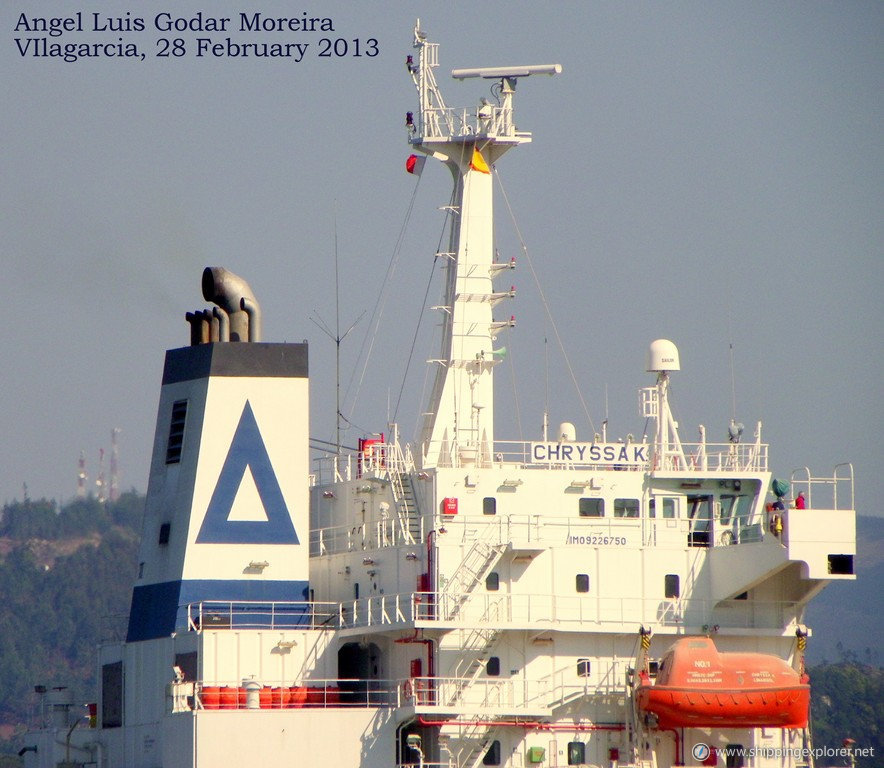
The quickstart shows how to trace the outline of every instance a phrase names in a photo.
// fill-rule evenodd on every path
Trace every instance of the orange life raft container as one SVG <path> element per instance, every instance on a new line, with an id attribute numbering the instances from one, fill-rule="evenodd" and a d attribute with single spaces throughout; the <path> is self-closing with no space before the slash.
<path id="1" fill-rule="evenodd" d="M 636 694 L 638 707 L 642 712 L 655 716 L 657 728 L 692 727 L 763 727 L 802 728 L 807 726 L 810 694 L 809 678 L 800 674 L 779 657 L 757 653 L 719 653 L 712 640 L 706 637 L 687 637 L 679 640 L 668 650 L 660 664 L 656 680 L 653 684 L 645 671 L 640 672 Z"/>

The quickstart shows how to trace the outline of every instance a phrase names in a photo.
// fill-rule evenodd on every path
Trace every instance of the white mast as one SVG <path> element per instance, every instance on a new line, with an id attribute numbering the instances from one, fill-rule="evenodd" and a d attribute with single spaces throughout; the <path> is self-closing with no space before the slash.
<path id="1" fill-rule="evenodd" d="M 495 292 L 491 277 L 499 270 L 494 267 L 493 216 L 491 167 L 509 148 L 531 141 L 531 134 L 515 130 L 512 101 L 518 78 L 536 74 L 555 74 L 561 71 L 561 65 L 550 65 L 454 70 L 451 75 L 459 79 L 478 77 L 500 81 L 492 90 L 500 101 L 496 106 L 483 99 L 477 111 L 455 110 L 445 106 L 432 70 L 438 66 L 438 44 L 429 43 L 417 22 L 413 45 L 419 51 L 417 64 L 409 57 L 408 65 L 419 94 L 418 121 L 408 114 L 409 140 L 415 148 L 446 163 L 454 179 L 449 249 L 441 255 L 448 260 L 445 299 L 441 308 L 443 320 L 442 346 L 436 376 L 421 435 L 421 451 L 425 467 L 481 463 L 490 459 L 494 436 L 493 382 L 492 369 L 496 362 L 492 335 L 496 325 L 491 311 L 497 303 L 514 295 L 513 288 Z"/>

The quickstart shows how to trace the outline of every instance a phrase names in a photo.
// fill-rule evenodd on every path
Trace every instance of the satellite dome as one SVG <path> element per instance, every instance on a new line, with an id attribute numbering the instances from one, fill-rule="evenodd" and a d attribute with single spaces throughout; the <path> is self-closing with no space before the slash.
<path id="1" fill-rule="evenodd" d="M 649 372 L 657 372 L 676 371 L 680 370 L 679 355 L 676 345 L 671 341 L 664 339 L 658 339 L 651 343 L 648 350 L 646 370 Z"/>

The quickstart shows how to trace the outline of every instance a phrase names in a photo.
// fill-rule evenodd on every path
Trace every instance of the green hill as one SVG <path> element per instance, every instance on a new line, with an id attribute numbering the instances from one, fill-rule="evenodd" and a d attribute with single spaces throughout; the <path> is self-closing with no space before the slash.
<path id="1" fill-rule="evenodd" d="M 36 700 L 34 685 L 68 685 L 80 701 L 94 700 L 96 668 L 95 651 L 99 640 L 121 636 L 129 606 L 136 565 L 144 498 L 134 492 L 123 495 L 117 502 L 102 504 L 93 499 L 78 500 L 60 509 L 47 500 L 18 502 L 4 506 L 0 520 L 0 681 L 0 739 L 5 740 L 5 751 L 12 751 L 11 739 L 26 728 L 34 715 Z"/>

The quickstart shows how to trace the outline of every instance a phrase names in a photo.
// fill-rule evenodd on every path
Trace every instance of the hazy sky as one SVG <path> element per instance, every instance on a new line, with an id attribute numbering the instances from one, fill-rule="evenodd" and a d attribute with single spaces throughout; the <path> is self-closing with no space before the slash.
<path id="1" fill-rule="evenodd" d="M 310 341 L 312 435 L 327 440 L 334 436 L 334 345 L 311 320 L 335 324 L 334 248 L 338 241 L 342 327 L 366 313 L 343 345 L 343 387 L 350 382 L 391 257 L 400 254 L 345 443 L 354 444 L 361 430 L 381 432 L 397 400 L 440 236 L 450 179 L 442 166 L 429 163 L 419 182 L 405 172 L 404 112 L 416 109 L 416 95 L 405 68 L 416 15 L 441 50 L 440 83 L 448 105 L 474 107 L 490 83 L 450 80 L 451 68 L 559 62 L 564 74 L 519 82 L 516 121 L 536 139 L 502 158 L 498 171 L 527 250 L 526 259 L 504 203 L 498 202 L 496 231 L 502 259 L 517 256 L 516 300 L 498 309 L 519 323 L 501 342 L 511 353 L 497 371 L 497 438 L 535 439 L 548 400 L 551 422 L 574 421 L 580 437 L 591 437 L 607 414 L 612 437 L 644 431 L 636 390 L 654 382 L 644 371 L 645 348 L 655 337 L 671 338 L 680 348 L 682 371 L 674 376 L 673 403 L 686 442 L 705 424 L 710 440 L 724 440 L 733 411 L 750 437 L 760 419 L 775 475 L 806 466 L 819 477 L 844 460 L 854 462 L 859 512 L 879 515 L 884 486 L 881 448 L 884 315 L 882 123 L 884 5 L 878 2 L 568 2 L 322 2 L 309 7 L 276 0 L 198 3 L 7 0 L 0 11 L 3 100 L 0 178 L 4 332 L 0 503 L 29 495 L 67 500 L 75 493 L 78 456 L 85 451 L 92 479 L 113 427 L 120 428 L 121 486 L 145 491 L 164 350 L 188 343 L 184 312 L 204 308 L 199 281 L 204 265 L 223 265 L 246 277 L 263 306 L 266 341 Z M 66 18 L 79 10 L 85 29 L 48 37 L 49 43 L 135 43 L 145 60 L 103 57 L 74 61 L 20 54 L 16 40 L 48 35 L 19 29 L 19 15 Z M 424 359 L 436 356 L 433 313 L 426 313 L 398 414 L 404 436 L 412 436 L 426 388 Z M 197 56 L 200 37 L 225 45 L 232 42 L 309 44 L 302 60 Z M 331 17 L 335 32 L 239 32 L 239 14 L 301 15 Z M 153 17 L 172 8 L 176 17 L 231 17 L 227 32 L 160 31 Z M 530 258 L 590 412 L 585 417 L 538 296 Z M 377 40 L 377 56 L 320 57 L 321 38 L 329 36 L 368 53 Z M 92 31 L 93 15 L 127 18 L 145 20 L 144 31 Z M 442 281 L 434 275 L 427 304 L 438 304 Z"/>

